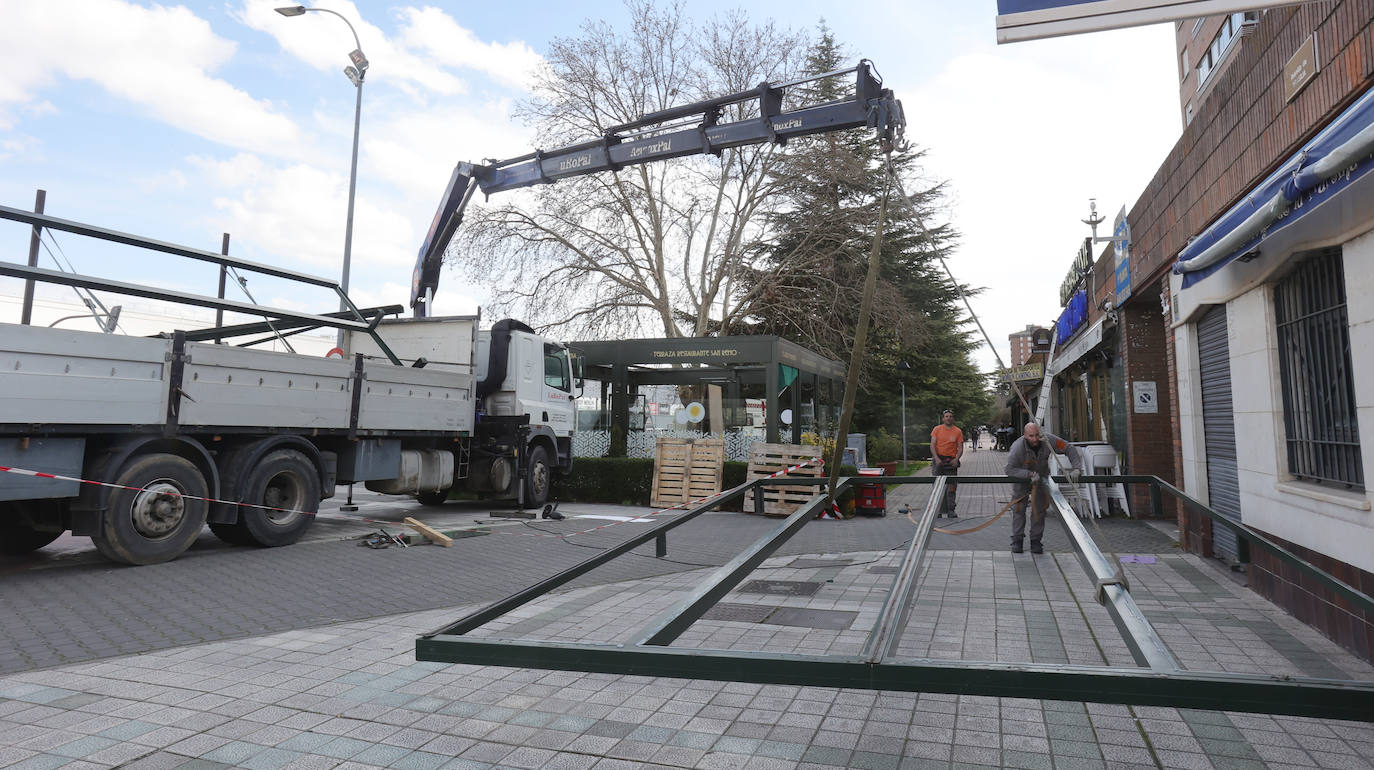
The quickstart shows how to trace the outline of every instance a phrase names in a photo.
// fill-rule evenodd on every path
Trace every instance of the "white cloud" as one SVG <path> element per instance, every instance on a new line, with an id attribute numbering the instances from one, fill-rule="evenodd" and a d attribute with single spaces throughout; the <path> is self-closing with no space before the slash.
<path id="1" fill-rule="evenodd" d="M 13 135 L 4 139 L 0 139 L 0 162 L 19 154 L 31 152 L 42 143 L 36 138 L 31 136 Z M 0 128 L 4 127 L 4 123 L 0 123 Z"/>
<path id="2" fill-rule="evenodd" d="M 318 274 L 333 275 L 341 268 L 347 207 L 347 177 L 302 164 L 279 167 L 264 163 L 259 157 L 240 155 L 223 162 L 194 158 L 190 161 L 209 177 L 230 190 L 213 202 L 219 212 L 215 224 L 258 251 L 277 256 L 285 266 L 310 266 Z M 356 196 L 351 265 L 355 276 L 362 267 L 404 272 L 412 263 L 419 238 L 408 217 L 362 191 Z"/>
<path id="3" fill-rule="evenodd" d="M 6 74 L 0 81 L 0 127 L 6 123 L 6 105 L 42 110 L 42 103 L 34 104 L 35 94 L 64 78 L 92 81 L 117 96 L 138 105 L 155 118 L 190 133 L 227 146 L 259 150 L 297 142 L 300 133 L 291 120 L 226 81 L 210 75 L 233 57 L 237 44 L 214 34 L 208 23 L 184 7 L 142 7 L 118 0 L 65 0 L 59 13 L 45 0 L 13 0 L 5 4 L 5 21 L 0 27 L 0 48 L 6 52 Z"/>
<path id="4" fill-rule="evenodd" d="M 422 200 L 433 199 L 436 205 L 454 165 L 460 161 L 475 161 L 490 157 L 509 157 L 526 153 L 531 149 L 532 132 L 511 123 L 509 102 L 503 101 L 472 107 L 448 106 L 438 109 L 384 117 L 379 125 L 368 125 L 363 141 L 368 169 L 371 174 Z"/>
<path id="5" fill-rule="evenodd" d="M 509 43 L 483 42 L 471 31 L 458 24 L 451 16 L 434 7 L 403 9 L 401 37 L 409 45 L 422 50 L 426 58 L 454 67 L 483 72 L 498 81 L 527 90 L 534 72 L 543 58 L 521 40 Z"/>

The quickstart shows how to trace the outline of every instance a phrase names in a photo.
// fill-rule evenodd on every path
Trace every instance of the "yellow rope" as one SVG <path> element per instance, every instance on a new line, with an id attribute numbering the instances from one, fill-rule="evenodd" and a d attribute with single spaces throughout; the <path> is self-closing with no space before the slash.
<path id="1" fill-rule="evenodd" d="M 954 530 L 937 527 L 932 527 L 933 531 L 945 534 L 954 535 L 964 535 L 979 531 L 989 526 L 996 521 L 1015 505 L 1030 496 L 1028 494 L 1014 499 L 1005 504 L 999 512 L 993 517 L 987 521 L 974 527 L 960 530 Z M 912 511 L 908 508 L 907 517 L 914 525 L 918 524 L 912 515 Z"/>

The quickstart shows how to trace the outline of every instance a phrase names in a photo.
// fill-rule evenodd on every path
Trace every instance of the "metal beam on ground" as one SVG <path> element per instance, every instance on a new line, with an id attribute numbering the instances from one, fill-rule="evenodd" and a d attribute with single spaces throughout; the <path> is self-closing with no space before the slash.
<path id="1" fill-rule="evenodd" d="M 547 640 L 469 639 L 459 636 L 431 635 L 416 640 L 416 659 L 421 661 L 612 674 L 785 685 L 1057 700 L 1218 710 L 1366 721 L 1374 721 L 1374 683 L 1247 674 L 1180 671 L 1168 674 L 1136 668 L 910 659 L 895 659 L 875 665 L 857 656 L 826 656 L 645 646 L 578 644 Z"/>
<path id="2" fill-rule="evenodd" d="M 775 530 L 753 544 L 706 579 L 703 584 L 673 607 L 665 611 L 632 636 L 635 645 L 665 646 L 670 644 L 753 571 L 757 566 L 817 515 L 826 499 L 824 495 L 817 495 L 784 520 Z M 745 487 L 759 484 L 755 481 Z"/>
<path id="3" fill-rule="evenodd" d="M 775 530 L 724 567 L 682 601 L 623 643 L 611 645 L 523 639 L 467 638 L 466 633 L 690 519 L 687 515 L 641 534 L 565 572 L 417 640 L 416 660 L 426 661 L 728 681 L 1162 706 L 1374 721 L 1374 682 L 1223 672 L 1188 671 L 1181 666 L 1129 595 L 1130 590 L 1081 524 L 1056 485 L 1050 484 L 1051 499 L 1088 575 L 1096 581 L 1099 594 L 1141 668 L 905 658 L 894 655 L 945 478 L 894 477 L 883 479 L 886 484 L 932 484 L 933 494 L 872 632 L 859 655 L 807 655 L 667 646 L 816 513 L 819 495 Z M 1216 514 L 1154 476 L 1092 476 L 1088 481 L 1150 483 L 1211 514 Z M 1006 476 L 960 477 L 960 484 L 1008 484 Z M 1242 532 L 1276 553 L 1288 553 L 1247 527 Z M 1298 568 L 1344 586 L 1332 577 L 1288 554 Z M 726 498 L 742 497 L 763 480 L 757 480 L 731 490 Z M 691 518 L 719 505 L 723 500 L 710 500 L 690 512 Z M 768 479 L 768 484 L 809 484 L 813 479 Z M 1354 590 L 1353 599 L 1368 602 L 1370 598 Z"/>
<path id="4" fill-rule="evenodd" d="M 917 531 L 911 542 L 895 577 L 886 600 L 863 648 L 861 657 L 870 663 L 877 664 L 894 655 L 900 639 L 902 630 L 909 616 L 909 609 L 918 585 L 916 577 L 932 532 L 936 515 L 942 506 L 947 490 L 947 476 L 939 476 L 935 478 L 927 504 L 917 525 Z"/>

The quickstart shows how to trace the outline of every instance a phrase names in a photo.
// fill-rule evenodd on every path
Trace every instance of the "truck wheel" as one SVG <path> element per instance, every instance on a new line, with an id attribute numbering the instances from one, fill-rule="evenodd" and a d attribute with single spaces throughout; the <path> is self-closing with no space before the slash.
<path id="1" fill-rule="evenodd" d="M 302 453 L 291 449 L 280 449 L 270 452 L 257 463 L 239 487 L 239 501 L 266 508 L 240 507 L 238 527 L 252 544 L 267 547 L 276 547 L 295 543 L 311 524 L 320 502 L 320 480 L 314 464 Z"/>
<path id="2" fill-rule="evenodd" d="M 113 490 L 92 540 L 98 551 L 111 560 L 133 565 L 154 564 L 174 559 L 186 550 L 200 534 L 206 522 L 208 503 L 203 498 L 207 496 L 207 484 L 199 469 L 190 461 L 177 455 L 156 453 L 135 457 L 122 469 L 113 483 L 125 488 Z"/>
<path id="3" fill-rule="evenodd" d="M 0 554 L 13 555 L 26 554 L 50 544 L 62 534 L 62 530 L 54 531 L 44 531 L 35 528 L 34 523 L 38 506 L 43 506 L 42 502 L 0 502 Z"/>
<path id="4" fill-rule="evenodd" d="M 540 508 L 547 502 L 550 493 L 551 473 L 546 449 L 541 446 L 534 446 L 529 450 L 527 462 L 527 474 L 523 505 L 527 508 Z"/>
<path id="5" fill-rule="evenodd" d="M 428 492 L 421 492 L 416 495 L 416 500 L 423 505 L 428 506 L 438 506 L 444 504 L 447 500 L 451 490 L 445 489 L 440 491 Z"/>

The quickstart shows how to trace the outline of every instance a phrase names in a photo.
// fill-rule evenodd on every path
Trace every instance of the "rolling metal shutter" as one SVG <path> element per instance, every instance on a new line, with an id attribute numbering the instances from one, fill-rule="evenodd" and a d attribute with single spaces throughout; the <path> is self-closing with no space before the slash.
<path id="1" fill-rule="evenodd" d="M 1239 519 L 1241 515 L 1237 465 L 1237 455 L 1225 306 L 1217 306 L 1202 317 L 1197 324 L 1209 505 L 1215 510 Z M 1238 546 L 1236 538 L 1229 528 L 1219 525 L 1213 527 L 1213 545 L 1215 553 L 1232 561 L 1237 560 Z"/>

